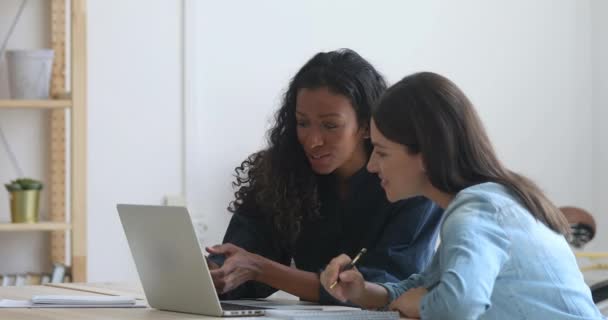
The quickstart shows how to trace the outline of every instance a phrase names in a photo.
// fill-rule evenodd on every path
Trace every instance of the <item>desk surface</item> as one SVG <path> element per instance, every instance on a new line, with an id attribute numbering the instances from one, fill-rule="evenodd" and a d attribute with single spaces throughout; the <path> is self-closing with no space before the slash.
<path id="1" fill-rule="evenodd" d="M 0 309 L 0 319 L 11 319 L 15 320 L 34 319 L 60 320 L 85 319 L 89 320 L 104 319 L 166 319 L 170 320 L 177 319 L 214 319 L 215 317 L 202 316 L 196 315 L 172 312 L 162 311 L 150 308 L 76 308 L 55 309 L 45 308 L 29 309 L 25 308 L 5 309 Z M 0 287 L 0 297 L 6 299 L 30 299 L 34 295 L 46 295 L 50 294 L 65 295 L 100 295 L 108 293 L 95 293 L 90 291 L 98 289 L 102 291 L 112 290 L 117 292 L 126 288 L 134 289 L 133 288 L 122 284 L 113 286 L 109 284 L 71 284 L 75 287 L 87 289 L 89 291 L 65 288 L 61 288 L 56 286 L 36 286 L 14 287 Z"/>
<path id="2" fill-rule="evenodd" d="M 214 317 L 164 311 L 151 308 L 67 308 L 63 309 L 47 308 L 20 308 L 8 309 L 0 308 L 0 319 L 26 320 L 33 319 L 60 320 L 85 319 L 89 320 L 106 319 L 131 319 L 135 320 L 144 319 L 165 319 L 169 320 L 186 319 L 221 319 Z M 65 284 L 52 284 L 41 286 L 7 287 L 0 287 L 0 299 L 30 299 L 34 295 L 128 295 L 145 300 L 141 286 L 137 284 L 117 283 L 67 283 Z M 254 318 L 235 318 L 238 319 L 262 319 L 266 317 L 256 317 Z"/>

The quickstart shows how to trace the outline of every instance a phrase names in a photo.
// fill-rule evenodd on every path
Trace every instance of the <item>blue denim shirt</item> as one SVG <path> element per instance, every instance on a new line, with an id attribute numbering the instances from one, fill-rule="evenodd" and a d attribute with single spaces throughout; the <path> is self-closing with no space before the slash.
<path id="1" fill-rule="evenodd" d="M 549 319 L 553 320 L 570 319 L 603 319 L 592 299 L 590 290 L 584 281 L 573 254 L 564 237 L 556 233 L 534 218 L 524 206 L 504 187 L 495 183 L 483 183 L 460 191 L 446 209 L 440 229 L 441 242 L 429 268 L 420 274 L 413 275 L 401 282 L 380 284 L 388 290 L 391 302 L 410 288 L 425 287 L 430 291 L 423 298 L 420 306 L 422 319 Z"/>

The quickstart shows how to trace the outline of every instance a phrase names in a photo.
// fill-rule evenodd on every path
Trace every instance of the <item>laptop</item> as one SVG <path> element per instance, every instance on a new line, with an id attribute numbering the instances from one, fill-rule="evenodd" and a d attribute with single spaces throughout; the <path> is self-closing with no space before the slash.
<path id="1" fill-rule="evenodd" d="M 215 289 L 202 249 L 199 244 L 189 213 L 185 207 L 155 206 L 118 204 L 117 208 L 146 298 L 150 306 L 156 309 L 214 316 L 232 317 L 237 316 L 261 316 L 265 314 L 264 307 L 241 305 L 235 303 L 221 304 Z"/>

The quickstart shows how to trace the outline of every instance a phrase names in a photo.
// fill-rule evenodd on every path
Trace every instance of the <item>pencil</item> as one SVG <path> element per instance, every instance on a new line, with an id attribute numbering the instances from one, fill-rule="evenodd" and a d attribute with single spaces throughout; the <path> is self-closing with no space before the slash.
<path id="1" fill-rule="evenodd" d="M 360 251 L 350 263 L 343 268 L 341 268 L 340 273 L 344 271 L 352 269 L 364 253 L 366 253 L 367 249 L 366 248 L 362 248 Z M 330 286 L 330 289 L 332 289 L 338 284 L 339 280 L 339 275 L 337 279 L 334 283 L 333 282 Z"/>

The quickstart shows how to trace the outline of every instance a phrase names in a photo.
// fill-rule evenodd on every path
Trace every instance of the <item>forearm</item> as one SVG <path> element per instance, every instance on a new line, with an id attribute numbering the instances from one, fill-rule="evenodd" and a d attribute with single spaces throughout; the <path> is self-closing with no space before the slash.
<path id="1" fill-rule="evenodd" d="M 317 302 L 319 299 L 320 279 L 316 273 L 299 270 L 265 258 L 260 256 L 260 272 L 256 278 L 256 281 L 266 284 L 275 288 L 289 293 L 299 297 L 304 300 Z"/>
<path id="2" fill-rule="evenodd" d="M 353 298 L 351 302 L 364 308 L 369 309 L 374 309 L 381 308 L 387 305 L 389 301 L 389 297 L 388 292 L 385 288 L 377 284 L 365 281 L 364 288 L 362 295 L 357 298 Z"/>

